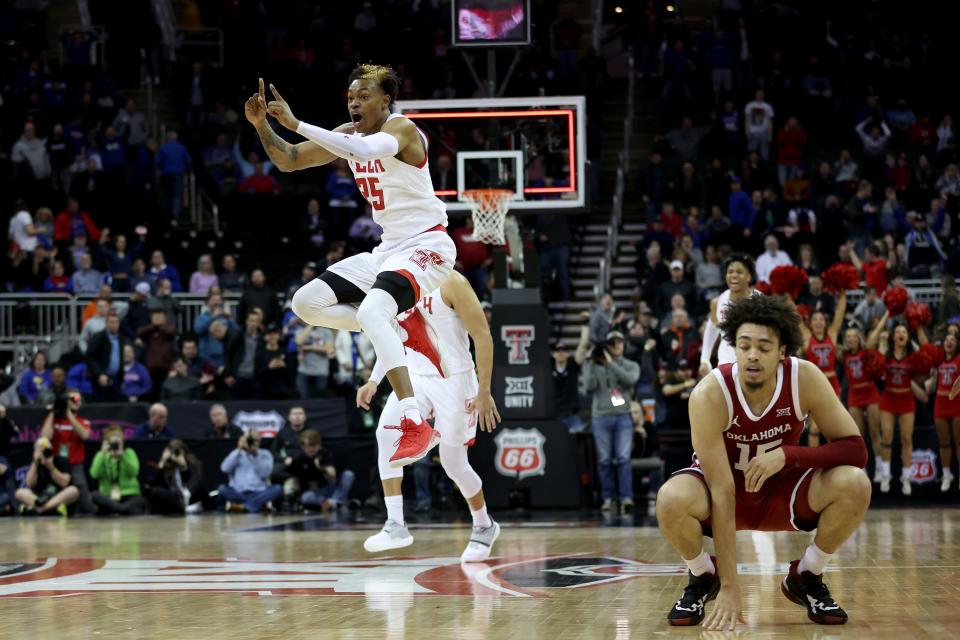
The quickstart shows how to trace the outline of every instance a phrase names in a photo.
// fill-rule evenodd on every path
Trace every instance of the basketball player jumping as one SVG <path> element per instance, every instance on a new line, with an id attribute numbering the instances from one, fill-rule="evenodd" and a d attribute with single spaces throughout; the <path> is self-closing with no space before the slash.
<path id="1" fill-rule="evenodd" d="M 710 302 L 710 311 L 705 329 L 701 354 L 700 377 L 707 375 L 712 367 L 711 361 L 715 344 L 720 341 L 717 351 L 718 364 L 727 364 L 735 361 L 734 349 L 727 343 L 718 326 L 724 319 L 728 306 L 734 302 L 754 294 L 756 275 L 754 259 L 745 253 L 733 253 L 723 262 L 722 269 L 728 289 Z"/>
<path id="2" fill-rule="evenodd" d="M 284 172 L 328 164 L 339 156 L 347 160 L 361 192 L 372 208 L 374 221 L 383 228 L 382 243 L 370 253 L 358 254 L 335 263 L 316 279 L 297 290 L 292 300 L 292 310 L 309 325 L 364 332 L 373 343 L 375 351 L 399 400 L 399 429 L 403 433 L 389 463 L 400 467 L 421 458 L 440 438 L 421 416 L 406 367 L 403 344 L 394 328 L 396 315 L 413 307 L 424 293 L 437 289 L 451 271 L 456 257 L 455 245 L 447 233 L 446 205 L 435 196 L 427 162 L 427 141 L 411 120 L 390 111 L 399 90 L 399 79 L 390 67 L 361 64 L 350 75 L 346 103 L 351 120 L 331 131 L 298 120 L 274 86 L 270 85 L 274 100 L 266 103 L 263 79 L 259 80 L 259 91 L 245 103 L 245 116 L 254 125 L 271 160 Z M 288 129 L 298 133 L 309 140 L 292 146 L 279 137 L 265 118 L 268 114 Z M 406 330 L 425 334 L 424 340 L 432 340 L 430 326 L 411 326 Z"/>
<path id="3" fill-rule="evenodd" d="M 469 282 L 457 272 L 453 272 L 438 290 L 420 300 L 409 316 L 421 314 L 431 317 L 439 338 L 450 348 L 449 367 L 446 377 L 442 377 L 429 353 L 430 345 L 418 344 L 411 334 L 405 343 L 412 382 L 423 415 L 434 414 L 436 428 L 442 435 L 439 446 L 441 464 L 448 477 L 456 483 L 467 502 L 473 518 L 473 528 L 469 542 L 461 557 L 464 562 L 482 561 L 489 557 L 493 544 L 500 532 L 500 526 L 487 514 L 481 480 L 467 460 L 467 446 L 474 441 L 478 420 L 481 430 L 493 432 L 500 417 L 490 391 L 493 360 L 493 343 L 488 324 L 479 301 Z M 401 490 L 403 471 L 390 465 L 387 458 L 392 449 L 392 437 L 388 432 L 397 423 L 399 403 L 395 394 L 391 394 L 381 415 L 377 430 L 379 470 L 387 509 L 387 520 L 382 530 L 364 542 L 365 549 L 373 553 L 412 545 L 413 539 L 405 523 Z M 370 380 L 357 391 L 357 405 L 367 410 L 384 372 L 378 361 Z M 470 338 L 475 344 L 478 376 L 469 349 Z M 410 317 L 399 321 L 405 329 Z"/>
<path id="4" fill-rule="evenodd" d="M 735 346 L 736 363 L 720 365 L 696 386 L 688 404 L 695 455 L 694 465 L 676 473 L 662 486 L 657 498 L 657 515 L 661 531 L 689 566 L 689 585 L 667 616 L 670 625 L 696 625 L 704 619 L 704 604 L 716 597 L 716 603 L 704 626 L 709 629 L 730 630 L 744 620 L 737 571 L 735 532 L 739 530 L 782 531 L 818 531 L 801 558 L 792 562 L 780 588 L 788 599 L 807 608 L 809 619 L 820 624 L 845 624 L 847 617 L 822 581 L 824 567 L 844 541 L 856 530 L 869 505 L 872 485 L 862 469 L 868 454 L 858 430 L 821 370 L 812 363 L 788 356 L 801 346 L 800 318 L 791 305 L 778 297 L 751 296 L 731 304 L 720 326 L 729 344 Z M 797 447 L 808 414 L 815 419 L 828 443 L 817 448 Z M 716 560 L 703 551 L 703 536 L 714 537 Z"/>

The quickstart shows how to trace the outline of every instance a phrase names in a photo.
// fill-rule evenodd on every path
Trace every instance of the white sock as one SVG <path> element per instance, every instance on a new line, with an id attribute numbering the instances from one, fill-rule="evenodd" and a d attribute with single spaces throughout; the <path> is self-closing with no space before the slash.
<path id="1" fill-rule="evenodd" d="M 698 556 L 690 560 L 685 560 L 686 563 L 691 573 L 695 576 L 699 576 L 708 573 L 716 574 L 716 569 L 711 557 L 703 549 Z"/>
<path id="2" fill-rule="evenodd" d="M 492 526 L 492 521 L 488 514 L 486 505 L 477 510 L 471 510 L 471 514 L 473 519 L 473 525 L 479 527 L 486 528 Z"/>
<path id="3" fill-rule="evenodd" d="M 401 524 L 404 524 L 403 503 L 403 495 L 397 495 L 395 496 L 385 496 L 384 500 L 387 510 L 387 517 Z"/>
<path id="4" fill-rule="evenodd" d="M 878 469 L 882 469 L 882 467 L 883 461 L 881 456 L 876 454 L 875 459 L 875 468 Z"/>
<path id="5" fill-rule="evenodd" d="M 416 423 L 422 422 L 422 419 L 416 397 L 412 396 L 410 397 L 399 400 L 399 406 L 402 416 L 411 420 Z"/>
<path id="6" fill-rule="evenodd" d="M 813 541 L 807 548 L 798 565 L 797 571 L 800 573 L 807 571 L 815 575 L 821 575 L 826 565 L 832 558 L 834 554 L 829 554 L 820 549 Z"/>
<path id="7" fill-rule="evenodd" d="M 885 461 L 882 461 L 883 472 L 885 476 L 889 477 L 891 474 L 891 461 L 887 460 L 883 460 Z"/>
<path id="8" fill-rule="evenodd" d="M 911 475 L 910 468 L 906 467 L 902 469 L 901 474 L 901 479 L 911 480 Z"/>

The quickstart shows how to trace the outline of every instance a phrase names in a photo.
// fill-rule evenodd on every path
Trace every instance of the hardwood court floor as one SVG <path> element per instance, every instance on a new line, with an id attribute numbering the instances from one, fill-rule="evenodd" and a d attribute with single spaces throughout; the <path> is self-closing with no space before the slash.
<path id="1" fill-rule="evenodd" d="M 826 582 L 851 618 L 846 627 L 820 627 L 808 621 L 804 610 L 783 598 L 778 585 L 786 566 L 804 548 L 807 534 L 739 534 L 739 551 L 747 626 L 735 635 L 669 628 L 663 618 L 687 580 L 675 554 L 651 526 L 605 526 L 602 520 L 506 522 L 492 560 L 464 571 L 457 561 L 469 531 L 462 525 L 437 525 L 413 530 L 417 542 L 403 554 L 375 558 L 362 550 L 362 539 L 379 524 L 330 525 L 323 517 L 207 515 L 178 519 L 151 517 L 135 519 L 0 519 L 0 638 L 200 638 L 204 639 L 287 638 L 521 640 L 591 638 L 616 639 L 663 637 L 892 638 L 954 638 L 960 626 L 960 509 L 872 510 L 856 535 L 841 549 Z"/>

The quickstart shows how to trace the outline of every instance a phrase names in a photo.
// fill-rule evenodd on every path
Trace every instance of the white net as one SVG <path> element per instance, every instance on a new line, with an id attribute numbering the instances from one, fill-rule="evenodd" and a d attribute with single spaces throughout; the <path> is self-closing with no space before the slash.
<path id="1" fill-rule="evenodd" d="M 462 199 L 469 203 L 473 214 L 474 230 L 473 234 L 476 240 L 491 245 L 501 245 L 505 244 L 504 221 L 513 192 L 506 189 L 474 189 L 462 192 Z"/>

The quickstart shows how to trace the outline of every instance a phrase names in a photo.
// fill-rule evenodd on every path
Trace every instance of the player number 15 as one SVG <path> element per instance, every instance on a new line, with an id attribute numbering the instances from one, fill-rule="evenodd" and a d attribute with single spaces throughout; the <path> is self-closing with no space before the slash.
<path id="1" fill-rule="evenodd" d="M 736 443 L 739 453 L 739 459 L 734 468 L 744 473 L 750 458 L 758 456 L 775 449 L 781 445 L 783 440 L 778 438 L 777 440 L 756 445 L 754 456 L 749 455 L 754 445 L 740 443 Z"/>

